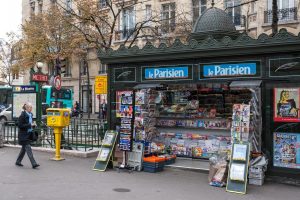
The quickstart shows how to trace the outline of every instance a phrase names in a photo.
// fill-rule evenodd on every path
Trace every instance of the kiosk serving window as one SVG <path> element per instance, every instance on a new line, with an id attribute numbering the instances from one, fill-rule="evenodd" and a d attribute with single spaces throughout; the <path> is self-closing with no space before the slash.
<path id="1" fill-rule="evenodd" d="M 151 143 L 149 152 L 154 153 L 170 153 L 181 157 L 198 158 L 208 158 L 215 153 L 222 151 L 228 151 L 231 147 L 231 134 L 232 112 L 234 104 L 251 104 L 252 109 L 261 105 L 253 105 L 258 95 L 254 89 L 250 89 L 245 86 L 241 88 L 234 86 L 231 88 L 228 82 L 222 83 L 183 84 L 148 84 L 154 86 L 146 88 L 147 84 L 141 84 L 146 87 L 137 87 L 134 91 L 135 101 L 134 111 L 130 112 L 134 114 L 134 130 L 133 139 L 136 141 L 144 141 Z M 114 121 L 120 121 L 120 117 L 127 114 L 127 110 L 117 105 L 120 101 L 122 90 L 117 90 L 113 93 L 116 95 L 116 101 Z M 255 128 L 245 129 L 247 135 Z M 260 123 L 257 123 L 258 128 Z"/>

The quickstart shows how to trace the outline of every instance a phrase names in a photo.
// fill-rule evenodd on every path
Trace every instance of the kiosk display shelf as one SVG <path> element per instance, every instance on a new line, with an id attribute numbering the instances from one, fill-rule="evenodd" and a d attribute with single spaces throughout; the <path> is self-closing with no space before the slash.
<path id="1" fill-rule="evenodd" d="M 136 96 L 135 107 L 135 121 L 134 136 L 135 140 L 139 140 L 155 143 L 154 147 L 160 148 L 151 148 L 152 152 L 162 151 L 171 153 L 179 156 L 193 158 L 208 158 L 212 155 L 220 151 L 230 151 L 231 145 L 231 137 L 230 137 L 232 121 L 232 105 L 236 103 L 250 102 L 252 96 L 250 91 L 243 89 L 236 91 L 230 91 L 225 84 L 190 84 L 186 85 L 172 85 L 162 88 L 143 89 L 135 91 Z M 166 148 L 164 151 L 160 147 Z"/>

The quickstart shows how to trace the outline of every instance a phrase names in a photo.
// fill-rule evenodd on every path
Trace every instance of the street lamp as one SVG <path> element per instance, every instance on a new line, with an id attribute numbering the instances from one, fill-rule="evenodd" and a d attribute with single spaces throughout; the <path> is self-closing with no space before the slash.
<path id="1" fill-rule="evenodd" d="M 40 62 L 37 62 L 33 68 L 32 66 L 31 73 L 31 82 L 35 84 L 37 93 L 36 110 L 36 114 L 38 131 L 40 132 L 41 130 L 42 112 L 42 87 L 43 83 L 48 81 L 48 77 L 47 75 L 42 73 L 42 68 L 44 67 L 44 63 Z M 35 66 L 37 69 L 37 73 L 34 69 Z"/>
<path id="2" fill-rule="evenodd" d="M 36 66 L 38 69 L 39 70 L 40 70 L 44 67 L 44 63 L 40 62 L 38 62 L 37 61 Z"/>

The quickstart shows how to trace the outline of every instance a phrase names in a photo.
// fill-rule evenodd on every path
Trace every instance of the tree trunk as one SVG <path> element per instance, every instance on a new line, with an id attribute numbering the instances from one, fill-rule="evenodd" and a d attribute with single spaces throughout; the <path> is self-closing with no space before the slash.
<path id="1" fill-rule="evenodd" d="M 278 7 L 277 0 L 272 0 L 272 36 L 274 36 L 278 31 Z"/>

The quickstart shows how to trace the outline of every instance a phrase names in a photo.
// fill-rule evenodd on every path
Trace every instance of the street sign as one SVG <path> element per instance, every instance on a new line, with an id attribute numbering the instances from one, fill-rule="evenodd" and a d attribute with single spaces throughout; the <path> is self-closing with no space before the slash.
<path id="1" fill-rule="evenodd" d="M 107 94 L 107 76 L 96 76 L 95 79 L 95 94 Z"/>
<path id="2" fill-rule="evenodd" d="M 19 93 L 18 92 L 22 93 L 26 93 L 26 92 L 30 93 L 32 92 L 36 92 L 36 86 L 30 85 L 25 85 L 21 86 L 14 86 L 13 88 L 13 92 Z"/>
<path id="3" fill-rule="evenodd" d="M 13 86 L 12 101 L 13 99 L 12 108 L 12 117 L 13 119 L 17 119 L 20 115 L 23 109 L 22 108 L 24 104 L 30 102 L 33 106 L 33 111 L 32 109 L 33 116 L 34 118 L 38 117 L 36 116 L 37 112 L 37 99 L 36 86 L 30 85 L 23 85 L 19 86 Z"/>
<path id="4" fill-rule="evenodd" d="M 60 90 L 61 88 L 61 77 L 60 76 L 56 76 L 54 79 L 54 87 L 57 89 L 55 90 Z"/>
<path id="5" fill-rule="evenodd" d="M 41 82 L 48 82 L 48 75 L 37 73 L 33 74 L 32 75 L 32 81 Z"/>

